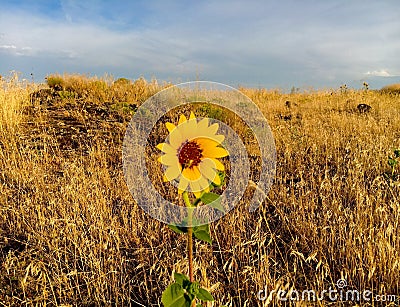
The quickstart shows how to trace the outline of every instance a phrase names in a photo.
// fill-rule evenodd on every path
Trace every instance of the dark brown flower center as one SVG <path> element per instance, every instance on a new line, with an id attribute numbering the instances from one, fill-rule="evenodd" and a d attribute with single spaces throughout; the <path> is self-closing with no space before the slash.
<path id="1" fill-rule="evenodd" d="M 183 167 L 184 168 L 189 168 L 195 166 L 196 166 L 201 162 L 202 154 L 202 150 L 199 145 L 194 141 L 188 141 L 182 145 L 178 151 L 178 156 L 179 162 Z"/>

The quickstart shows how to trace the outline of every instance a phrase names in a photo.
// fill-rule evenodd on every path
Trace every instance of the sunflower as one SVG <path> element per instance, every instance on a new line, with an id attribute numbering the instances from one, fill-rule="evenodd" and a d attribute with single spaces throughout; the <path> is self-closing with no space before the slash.
<path id="1" fill-rule="evenodd" d="M 224 135 L 216 135 L 219 125 L 215 123 L 209 126 L 208 118 L 204 118 L 198 121 L 192 111 L 188 119 L 181 115 L 177 126 L 169 122 L 165 123 L 169 133 L 168 143 L 161 143 L 156 146 L 165 154 L 159 157 L 158 161 L 167 167 L 166 168 L 163 178 L 165 182 L 176 180 L 178 181 L 178 193 L 181 194 L 190 187 L 190 191 L 194 193 L 198 199 L 203 192 L 209 192 L 209 187 L 211 182 L 217 185 L 221 185 L 221 181 L 218 171 L 224 171 L 224 165 L 217 159 L 230 155 L 227 151 L 220 146 L 224 139 Z"/>

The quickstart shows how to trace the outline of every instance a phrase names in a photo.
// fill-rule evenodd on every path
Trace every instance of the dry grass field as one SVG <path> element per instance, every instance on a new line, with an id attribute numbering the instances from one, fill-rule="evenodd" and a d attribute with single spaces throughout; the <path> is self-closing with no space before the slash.
<path id="1" fill-rule="evenodd" d="M 170 85 L 140 79 L 133 82 L 122 78 L 114 82 L 111 77 L 100 79 L 72 75 L 48 77 L 48 85 L 37 85 L 19 81 L 16 76 L 0 79 L 0 306 L 161 306 L 161 293 L 171 281 L 173 270 L 187 274 L 186 238 L 174 233 L 165 225 L 153 219 L 134 203 L 124 180 L 121 152 L 126 126 L 139 105 L 159 90 Z M 277 152 L 277 174 L 267 199 L 255 212 L 249 213 L 245 197 L 241 204 L 211 226 L 213 245 L 200 242 L 195 243 L 195 278 L 214 295 L 216 301 L 208 306 L 243 306 L 284 305 L 274 295 L 270 301 L 257 300 L 258 290 L 313 290 L 317 293 L 330 288 L 337 289 L 337 279 L 346 279 L 348 289 L 369 290 L 376 294 L 400 295 L 400 164 L 390 168 L 387 156 L 393 156 L 393 150 L 400 147 L 400 96 L 395 87 L 382 91 L 342 89 L 286 94 L 274 90 L 239 88 L 255 102 L 267 118 L 275 139 Z M 200 106 L 197 111 L 235 126 L 232 117 L 219 110 Z M 338 306 L 350 304 L 327 299 L 313 304 Z M 161 168 L 150 153 L 148 165 L 156 171 Z M 366 113 L 356 107 L 363 103 L 372 107 Z M 298 305 L 311 303 L 297 301 Z"/>

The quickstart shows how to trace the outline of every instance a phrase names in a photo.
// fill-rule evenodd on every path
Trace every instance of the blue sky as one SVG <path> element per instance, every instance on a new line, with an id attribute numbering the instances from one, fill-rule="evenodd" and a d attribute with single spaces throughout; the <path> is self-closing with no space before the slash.
<path id="1" fill-rule="evenodd" d="M 366 1 L 322 1 L 318 0 L 242 1 L 229 0 L 211 1 L 78 1 L 73 0 L 53 1 L 0 1 L 0 75 L 7 75 L 13 70 L 20 71 L 27 80 L 32 72 L 36 82 L 42 82 L 46 75 L 54 73 L 78 73 L 101 76 L 107 73 L 114 76 L 135 79 L 142 76 L 148 79 L 155 78 L 176 83 L 194 80 L 216 81 L 234 86 L 242 85 L 246 86 L 289 89 L 293 86 L 303 88 L 338 88 L 342 83 L 359 89 L 366 80 L 373 89 L 400 81 L 400 5 L 398 0 Z"/>

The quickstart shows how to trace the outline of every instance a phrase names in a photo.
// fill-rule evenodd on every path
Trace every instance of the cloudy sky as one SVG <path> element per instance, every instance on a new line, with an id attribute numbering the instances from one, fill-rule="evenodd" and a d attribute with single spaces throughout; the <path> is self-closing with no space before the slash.
<path id="1" fill-rule="evenodd" d="M 347 0 L 322 1 L 318 0 L 241 1 L 231 0 L 207 1 L 94 1 L 77 1 L 73 0 L 47 1 L 0 0 L 0 75 L 7 75 L 13 70 L 20 71 L 27 80 L 32 72 L 36 82 L 42 82 L 45 76 L 52 73 L 79 73 L 101 76 L 105 74 L 133 79 L 140 77 L 171 81 L 175 83 L 194 80 L 207 80 L 220 82 L 235 86 L 242 85 L 246 86 L 289 89 L 293 86 L 303 88 L 338 88 L 342 83 L 359 89 L 366 80 L 373 89 L 400 81 L 400 4 L 398 0 L 367 1 Z"/>

